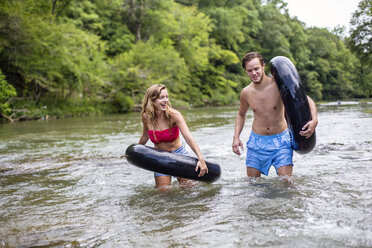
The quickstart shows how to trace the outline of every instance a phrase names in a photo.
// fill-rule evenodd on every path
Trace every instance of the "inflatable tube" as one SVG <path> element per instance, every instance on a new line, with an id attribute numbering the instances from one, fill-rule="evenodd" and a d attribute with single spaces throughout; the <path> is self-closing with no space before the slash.
<path id="1" fill-rule="evenodd" d="M 143 145 L 139 144 L 132 144 L 127 148 L 125 153 L 127 161 L 134 165 L 144 169 L 173 176 L 185 178 L 199 181 L 208 182 L 213 182 L 219 179 L 221 174 L 221 170 L 219 165 L 211 162 L 205 161 L 208 168 L 208 173 L 201 177 L 198 177 L 199 171 L 195 171 L 195 169 L 198 159 L 193 157 L 178 154 L 164 151 Z"/>
<path id="2" fill-rule="evenodd" d="M 297 144 L 294 145 L 294 150 L 301 154 L 309 153 L 314 147 L 316 143 L 316 137 L 315 133 L 308 139 L 300 135 L 299 133 L 305 124 L 312 119 L 309 105 L 306 94 L 304 92 L 300 78 L 296 69 L 292 62 L 288 58 L 281 56 L 273 58 L 269 63 L 271 73 L 275 80 L 279 89 L 286 111 L 286 118 L 288 125 L 292 131 L 292 136 Z"/>

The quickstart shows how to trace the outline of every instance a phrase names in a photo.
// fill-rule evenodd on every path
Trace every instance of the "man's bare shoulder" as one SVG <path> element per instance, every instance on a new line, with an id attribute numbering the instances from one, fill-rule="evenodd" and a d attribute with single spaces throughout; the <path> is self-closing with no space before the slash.
<path id="1" fill-rule="evenodd" d="M 253 83 L 250 84 L 242 89 L 240 96 L 240 100 L 241 104 L 249 106 L 249 102 L 248 100 L 252 94 L 251 91 L 252 93 L 253 87 Z"/>
<path id="2" fill-rule="evenodd" d="M 253 83 L 250 83 L 250 84 L 243 88 L 241 92 L 241 94 L 248 94 L 251 90 L 252 92 Z"/>
<path id="3" fill-rule="evenodd" d="M 277 84 L 274 77 L 267 77 L 268 82 L 267 80 L 269 86 L 275 87 L 278 88 Z"/>

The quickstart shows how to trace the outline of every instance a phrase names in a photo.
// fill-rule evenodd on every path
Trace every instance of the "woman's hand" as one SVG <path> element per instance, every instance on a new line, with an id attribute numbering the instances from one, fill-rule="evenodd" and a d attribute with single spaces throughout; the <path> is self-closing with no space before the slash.
<path id="1" fill-rule="evenodd" d="M 198 170 L 200 167 L 200 172 L 198 176 L 198 177 L 202 177 L 204 174 L 208 173 L 208 168 L 204 160 L 205 159 L 199 159 L 195 169 L 195 171 L 199 171 Z"/>

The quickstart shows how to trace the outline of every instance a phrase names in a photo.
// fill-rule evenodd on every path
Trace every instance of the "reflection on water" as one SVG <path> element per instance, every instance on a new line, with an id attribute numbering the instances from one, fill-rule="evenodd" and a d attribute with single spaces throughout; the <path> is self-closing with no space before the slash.
<path id="1" fill-rule="evenodd" d="M 183 112 L 193 134 L 206 158 L 221 165 L 222 173 L 220 180 L 212 184 L 200 183 L 188 188 L 180 188 L 175 179 L 171 189 L 165 193 L 159 193 L 154 187 L 153 173 L 128 164 L 121 156 L 129 145 L 138 141 L 141 130 L 139 114 L 135 114 L 5 124 L 0 126 L 0 247 L 151 247 L 155 246 L 178 247 L 372 247 L 372 115 L 365 112 L 372 104 L 325 104 L 318 106 L 319 120 L 317 131 L 317 145 L 310 154 L 302 155 L 295 153 L 293 185 L 287 186 L 276 175 L 272 168 L 268 177 L 249 179 L 245 176 L 244 157 L 232 154 L 231 145 L 237 107 L 219 108 L 206 108 Z M 243 143 L 248 139 L 252 116 L 249 112 L 246 124 L 241 136 Z"/>

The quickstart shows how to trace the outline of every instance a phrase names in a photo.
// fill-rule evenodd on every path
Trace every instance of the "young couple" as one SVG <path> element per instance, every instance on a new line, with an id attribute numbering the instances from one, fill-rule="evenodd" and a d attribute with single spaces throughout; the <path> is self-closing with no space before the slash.
<path id="1" fill-rule="evenodd" d="M 280 177 L 291 177 L 293 165 L 293 152 L 287 124 L 284 113 L 285 109 L 276 83 L 274 78 L 266 76 L 264 70 L 265 65 L 262 56 L 256 52 L 250 52 L 243 57 L 242 64 L 243 68 L 252 82 L 241 91 L 239 112 L 236 118 L 232 149 L 235 154 L 240 155 L 240 150 L 244 150 L 243 145 L 239 137 L 244 126 L 247 110 L 251 108 L 254 115 L 251 133 L 247 145 L 246 169 L 248 177 L 259 177 L 262 173 L 268 176 L 269 168 L 273 165 Z M 171 107 L 167 90 L 164 85 L 154 85 L 147 89 L 143 102 L 142 113 L 143 131 L 138 144 L 146 144 L 150 138 L 156 148 L 180 154 L 187 154 L 185 147 L 182 143 L 179 134 L 180 132 L 188 144 L 199 158 L 195 170 L 201 169 L 198 176 L 202 177 L 208 170 L 204 158 L 181 113 Z M 316 107 L 314 101 L 308 97 L 312 120 L 305 124 L 300 134 L 308 138 L 313 134 L 318 123 Z M 154 173 L 156 188 L 162 188 L 171 185 L 171 176 L 158 173 Z M 189 184 L 189 179 L 177 178 L 180 184 Z"/>

